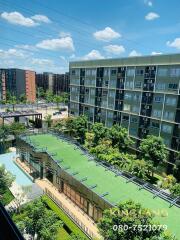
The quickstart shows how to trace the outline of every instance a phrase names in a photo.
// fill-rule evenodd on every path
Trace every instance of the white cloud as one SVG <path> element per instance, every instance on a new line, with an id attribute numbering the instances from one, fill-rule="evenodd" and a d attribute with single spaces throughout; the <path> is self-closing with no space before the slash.
<path id="1" fill-rule="evenodd" d="M 61 38 L 66 37 L 71 37 L 71 34 L 69 32 L 65 32 L 61 31 L 59 35 Z"/>
<path id="2" fill-rule="evenodd" d="M 16 48 L 22 49 L 26 50 L 35 51 L 38 49 L 34 46 L 26 44 L 22 45 L 15 45 Z"/>
<path id="3" fill-rule="evenodd" d="M 73 54 L 69 56 L 69 59 L 75 59 L 77 57 L 75 56 L 77 55 Z"/>
<path id="4" fill-rule="evenodd" d="M 2 18 L 6 20 L 10 23 L 17 25 L 20 25 L 28 27 L 32 27 L 38 25 L 38 23 L 37 23 L 33 20 L 31 18 L 25 17 L 20 13 L 18 12 L 13 12 L 7 13 L 9 12 L 3 12 L 1 15 Z"/>
<path id="5" fill-rule="evenodd" d="M 38 22 L 50 23 L 51 21 L 47 16 L 38 14 L 33 16 L 30 18 Z"/>
<path id="6" fill-rule="evenodd" d="M 104 46 L 104 50 L 108 53 L 113 53 L 111 54 L 117 55 L 121 54 L 125 52 L 125 50 L 124 46 L 120 45 L 106 45 L 108 46 Z"/>
<path id="7" fill-rule="evenodd" d="M 4 50 L 0 49 L 0 58 L 5 59 L 14 57 L 15 58 L 25 58 L 27 55 L 23 52 L 25 51 L 14 49 L 15 48 L 10 48 L 12 49 Z"/>
<path id="8" fill-rule="evenodd" d="M 100 52 L 97 50 L 92 50 L 92 51 L 88 53 L 88 54 L 83 57 L 84 60 L 88 60 L 99 59 L 104 59 L 104 55 L 103 57 Z"/>
<path id="9" fill-rule="evenodd" d="M 153 4 L 152 1 L 146 0 L 144 0 L 144 2 L 147 6 L 152 7 Z"/>
<path id="10" fill-rule="evenodd" d="M 161 55 L 162 53 L 163 52 L 158 52 L 154 51 L 150 54 L 153 55 Z"/>
<path id="11" fill-rule="evenodd" d="M 52 66 L 53 65 L 53 61 L 49 59 L 37 58 L 33 58 L 31 62 L 33 65 L 48 66 Z"/>
<path id="12" fill-rule="evenodd" d="M 112 28 L 108 27 L 105 28 L 105 29 L 98 31 L 97 30 L 94 34 L 93 32 L 93 36 L 98 40 L 104 41 L 108 42 L 114 39 L 116 39 L 122 36 L 121 35 L 121 34 L 117 32 L 115 32 Z"/>
<path id="13" fill-rule="evenodd" d="M 157 13 L 151 12 L 149 13 L 145 16 L 145 19 L 149 21 L 154 20 L 160 17 Z"/>
<path id="14" fill-rule="evenodd" d="M 166 46 L 173 47 L 179 49 L 180 49 L 180 38 L 175 38 L 174 41 L 170 42 L 169 40 L 166 44 L 168 45 Z"/>
<path id="15" fill-rule="evenodd" d="M 44 40 L 37 44 L 36 43 L 36 47 L 49 50 L 68 50 L 73 51 L 75 50 L 73 42 L 73 39 L 70 37 L 62 37 L 64 38 L 50 39 Z"/>
<path id="16" fill-rule="evenodd" d="M 136 51 L 137 50 L 132 50 L 129 54 L 130 57 L 141 56 L 142 54 Z"/>

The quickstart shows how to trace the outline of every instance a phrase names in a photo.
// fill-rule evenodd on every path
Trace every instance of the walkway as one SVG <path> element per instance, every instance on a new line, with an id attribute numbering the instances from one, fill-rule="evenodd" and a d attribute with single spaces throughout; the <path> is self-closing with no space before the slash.
<path id="1" fill-rule="evenodd" d="M 99 233 L 95 222 L 86 214 L 76 205 L 67 197 L 62 193 L 59 193 L 57 189 L 46 179 L 41 179 L 43 180 L 36 180 L 36 183 L 46 192 L 51 193 L 48 195 L 51 195 L 56 201 L 60 202 L 60 205 L 63 205 L 63 208 L 68 209 L 69 215 L 73 216 L 73 218 L 78 219 L 78 222 L 83 225 L 84 225 L 86 229 L 85 229 L 88 234 L 94 238 L 98 239 L 102 239 L 102 238 Z"/>

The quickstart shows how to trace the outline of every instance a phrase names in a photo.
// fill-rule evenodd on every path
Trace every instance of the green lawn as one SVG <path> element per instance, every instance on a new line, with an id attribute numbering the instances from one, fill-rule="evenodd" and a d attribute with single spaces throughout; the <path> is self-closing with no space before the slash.
<path id="1" fill-rule="evenodd" d="M 1 202 L 3 205 L 6 205 L 10 203 L 14 198 L 14 197 L 10 190 L 8 189 L 2 194 L 0 195 L 2 195 Z"/>
<path id="2" fill-rule="evenodd" d="M 68 228 L 72 233 L 81 235 L 83 237 L 87 239 L 89 239 L 86 236 L 68 216 L 53 202 L 49 197 L 45 195 L 44 197 L 43 195 L 43 201 L 44 199 L 46 203 L 49 207 L 51 209 L 55 212 Z M 60 229 L 58 233 L 59 238 L 58 239 L 58 240 L 65 239 L 63 240 L 67 239 L 67 234 L 70 235 L 66 232 L 65 234 L 65 229 Z M 63 233 L 63 236 L 60 236 L 60 233 Z M 63 237 L 65 238 L 62 238 Z"/>
<path id="3" fill-rule="evenodd" d="M 73 177 L 80 180 L 86 177 L 88 179 L 82 183 L 88 187 L 97 184 L 97 187 L 93 189 L 94 192 L 100 195 L 106 192 L 109 194 L 103 197 L 113 205 L 119 202 L 124 201 L 131 199 L 142 204 L 142 206 L 150 209 L 155 211 L 156 213 L 160 211 L 166 212 L 166 216 L 162 217 L 155 217 L 161 224 L 167 224 L 168 230 L 175 234 L 180 240 L 180 230 L 179 225 L 180 213 L 180 209 L 174 206 L 170 208 L 170 204 L 166 201 L 158 197 L 154 198 L 152 193 L 144 189 L 140 190 L 138 186 L 131 182 L 127 183 L 123 177 L 115 177 L 114 173 L 110 171 L 105 171 L 105 168 L 102 166 L 96 166 L 96 163 L 93 161 L 88 161 L 88 157 L 79 149 L 76 149 L 76 146 L 65 141 L 57 139 L 54 135 L 48 134 L 43 134 L 39 135 L 34 135 L 29 138 L 34 142 L 35 147 L 37 143 L 38 148 L 43 148 L 47 147 L 47 150 L 52 153 L 56 153 L 55 159 L 59 160 L 63 159 L 63 162 L 60 164 L 62 168 L 66 167 L 70 167 L 67 172 L 71 174 L 74 172 L 78 172 L 79 173 Z"/>

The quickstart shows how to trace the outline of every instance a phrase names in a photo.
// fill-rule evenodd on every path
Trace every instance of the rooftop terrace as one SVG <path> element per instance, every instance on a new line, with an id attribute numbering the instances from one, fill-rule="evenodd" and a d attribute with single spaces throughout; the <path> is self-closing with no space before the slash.
<path id="1" fill-rule="evenodd" d="M 180 208 L 174 205 L 170 205 L 170 203 L 149 191 L 148 192 L 145 188 L 141 188 L 136 184 L 131 181 L 127 181 L 124 177 L 120 176 L 102 166 L 97 164 L 96 162 L 89 159 L 88 155 L 84 154 L 84 152 L 74 144 L 58 138 L 56 136 L 49 134 L 42 134 L 38 135 L 33 135 L 29 137 L 30 141 L 33 142 L 34 146 L 39 148 L 46 149 L 46 151 L 52 154 L 62 168 L 76 179 L 80 181 L 94 192 L 103 197 L 107 201 L 114 205 L 122 201 L 125 201 L 131 199 L 142 204 L 142 206 L 150 209 L 156 212 L 162 211 L 167 213 L 164 217 L 157 216 L 156 218 L 161 224 L 165 224 L 168 226 L 168 230 L 175 234 L 178 239 L 180 239 Z"/>

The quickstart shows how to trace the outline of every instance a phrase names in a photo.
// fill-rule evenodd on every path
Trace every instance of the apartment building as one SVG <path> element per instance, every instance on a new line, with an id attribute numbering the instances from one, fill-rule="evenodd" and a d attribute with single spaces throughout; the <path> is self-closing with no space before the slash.
<path id="1" fill-rule="evenodd" d="M 0 69 L 0 101 L 2 101 L 6 100 L 6 88 L 5 85 L 6 87 L 5 80 L 5 70 L 4 69 Z"/>
<path id="2" fill-rule="evenodd" d="M 110 128 L 113 124 L 119 124 L 123 127 L 127 128 L 129 134 L 135 141 L 135 149 L 139 146 L 141 140 L 150 134 L 162 137 L 166 146 L 170 151 L 171 161 L 175 161 L 173 155 L 180 150 L 180 54 L 173 54 L 169 55 L 148 56 L 140 57 L 133 57 L 118 59 L 111 59 L 70 62 L 70 93 L 69 114 L 76 116 L 83 114 L 87 115 L 90 122 L 101 122 Z"/>
<path id="3" fill-rule="evenodd" d="M 20 99 L 20 96 L 25 95 L 27 100 L 30 102 L 34 102 L 36 99 L 35 79 L 35 73 L 34 71 L 19 69 L 0 69 L 0 83 L 2 96 L 1 98 L 5 100 L 6 99 L 8 94 L 12 96 L 16 96 L 18 100 L 19 97 Z"/>
<path id="4" fill-rule="evenodd" d="M 55 74 L 48 72 L 43 72 L 45 73 L 36 74 L 36 84 L 37 88 L 43 88 L 44 91 L 50 90 L 51 91 L 55 94 L 59 94 L 63 92 L 68 92 L 69 90 L 69 73 L 61 74 Z"/>

